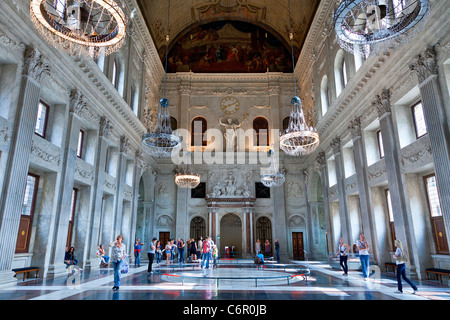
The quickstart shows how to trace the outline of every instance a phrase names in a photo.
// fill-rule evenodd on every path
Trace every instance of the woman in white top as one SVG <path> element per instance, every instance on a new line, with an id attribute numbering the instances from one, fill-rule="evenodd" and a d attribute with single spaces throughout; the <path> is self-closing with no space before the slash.
<path id="1" fill-rule="evenodd" d="M 347 276 L 348 274 L 348 264 L 347 266 L 348 253 L 351 248 L 350 246 L 344 243 L 343 238 L 340 238 L 340 242 L 338 247 L 338 251 L 335 255 L 340 257 L 340 265 L 342 268 L 344 272 L 344 274 L 342 275 Z"/>
<path id="2" fill-rule="evenodd" d="M 358 249 L 359 253 L 364 280 L 367 280 L 368 276 L 368 272 L 370 260 L 369 251 L 369 245 L 368 245 L 365 237 L 364 234 L 360 234 L 360 237 L 356 244 Z"/>
<path id="3" fill-rule="evenodd" d="M 114 274 L 114 287 L 112 288 L 114 291 L 119 290 L 120 282 L 120 269 L 124 260 L 127 255 L 125 249 L 125 245 L 121 242 L 123 242 L 123 236 L 119 235 L 116 240 L 116 241 L 110 244 L 110 247 L 112 247 L 112 251 L 111 260 L 113 266 Z"/>
<path id="4" fill-rule="evenodd" d="M 401 277 L 413 288 L 413 292 L 411 293 L 415 294 L 418 290 L 417 286 L 409 279 L 407 278 L 406 273 L 406 269 L 405 262 L 407 261 L 406 256 L 404 252 L 402 244 L 400 240 L 396 239 L 394 243 L 396 247 L 396 250 L 394 256 L 393 256 L 396 261 L 397 268 L 396 269 L 396 275 L 398 286 L 398 290 L 394 292 L 397 293 L 403 293 L 402 288 L 402 284 Z"/>

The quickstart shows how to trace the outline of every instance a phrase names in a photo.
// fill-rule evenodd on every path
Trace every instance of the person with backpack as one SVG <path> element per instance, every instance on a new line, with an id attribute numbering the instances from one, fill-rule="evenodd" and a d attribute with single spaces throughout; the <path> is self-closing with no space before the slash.
<path id="1" fill-rule="evenodd" d="M 397 268 L 396 269 L 396 275 L 398 287 L 398 290 L 394 292 L 397 293 L 403 293 L 402 282 L 401 278 L 402 278 L 413 288 L 413 292 L 411 293 L 415 294 L 418 290 L 417 286 L 406 276 L 406 266 L 405 264 L 408 260 L 405 253 L 404 252 L 402 243 L 400 240 L 396 239 L 394 243 L 396 247 L 396 250 L 393 257 L 396 261 Z"/>
<path id="2" fill-rule="evenodd" d="M 263 268 L 264 264 L 264 256 L 262 252 L 260 252 L 260 254 L 259 252 L 255 258 L 255 264 L 257 265 L 257 269 Z"/>

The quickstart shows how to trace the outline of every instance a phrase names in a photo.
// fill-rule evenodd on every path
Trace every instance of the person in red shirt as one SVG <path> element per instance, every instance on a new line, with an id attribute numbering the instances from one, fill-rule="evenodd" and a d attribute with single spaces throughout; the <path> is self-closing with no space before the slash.
<path id="1" fill-rule="evenodd" d="M 203 241 L 202 250 L 202 269 L 209 269 L 209 259 L 210 255 L 209 252 L 211 251 L 211 247 L 210 238 L 209 236 Z M 206 268 L 205 265 L 205 259 L 206 261 Z"/>

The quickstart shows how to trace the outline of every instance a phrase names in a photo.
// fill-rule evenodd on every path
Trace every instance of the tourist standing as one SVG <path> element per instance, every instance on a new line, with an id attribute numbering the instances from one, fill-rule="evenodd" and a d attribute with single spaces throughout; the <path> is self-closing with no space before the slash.
<path id="1" fill-rule="evenodd" d="M 156 262 L 158 266 L 161 262 L 162 256 L 162 248 L 160 240 L 159 239 L 156 243 Z"/>
<path id="2" fill-rule="evenodd" d="M 276 239 L 275 242 L 276 258 L 278 264 L 280 261 L 279 253 L 280 249 L 280 247 L 278 239 Z"/>
<path id="3" fill-rule="evenodd" d="M 202 257 L 202 250 L 203 240 L 201 236 L 200 236 L 198 240 L 197 251 L 197 258 L 200 260 Z"/>
<path id="4" fill-rule="evenodd" d="M 364 235 L 365 234 L 360 234 L 360 237 L 356 244 L 359 252 L 359 256 L 361 263 L 362 271 L 365 282 L 368 278 L 368 273 L 370 261 L 369 250 L 369 246 Z"/>
<path id="5" fill-rule="evenodd" d="M 152 240 L 152 241 L 149 246 L 148 255 L 149 262 L 148 267 L 148 273 L 153 273 L 152 268 L 152 266 L 154 259 L 156 251 L 156 241 L 158 240 L 154 237 Z"/>
<path id="6" fill-rule="evenodd" d="M 208 236 L 203 242 L 202 247 L 202 269 L 209 269 L 209 265 L 210 253 L 211 250 L 209 238 Z M 206 262 L 206 267 L 205 264 L 205 260 Z"/>
<path id="7" fill-rule="evenodd" d="M 142 246 L 145 243 L 141 243 L 139 238 L 138 237 L 134 246 L 135 263 L 135 267 L 140 267 L 141 254 Z"/>
<path id="8" fill-rule="evenodd" d="M 185 248 L 185 244 L 183 239 L 179 239 L 181 240 L 178 243 L 178 251 L 179 259 L 179 263 L 183 263 L 185 262 L 184 255 Z"/>
<path id="9" fill-rule="evenodd" d="M 402 278 L 413 288 L 413 292 L 411 293 L 415 294 L 418 290 L 417 286 L 406 276 L 406 267 L 405 263 L 407 260 L 406 255 L 405 255 L 402 243 L 400 240 L 396 239 L 394 243 L 395 243 L 396 249 L 394 256 L 393 256 L 396 261 L 396 275 L 398 287 L 398 290 L 394 292 L 397 293 L 403 293 L 402 286 L 402 282 L 401 278 Z"/>
<path id="10" fill-rule="evenodd" d="M 344 274 L 342 275 L 347 276 L 348 274 L 348 266 L 347 262 L 348 258 L 348 250 L 351 249 L 350 246 L 344 243 L 343 238 L 340 238 L 340 242 L 338 247 L 338 251 L 335 256 L 339 256 L 340 260 L 340 265 L 342 268 L 344 272 Z"/>
<path id="11" fill-rule="evenodd" d="M 123 243 L 123 236 L 119 235 L 116 240 L 116 241 L 110 244 L 110 247 L 112 247 L 112 251 L 111 260 L 113 266 L 114 276 L 114 285 L 112 289 L 115 291 L 119 290 L 120 284 L 120 270 L 123 262 L 126 256 L 127 256 L 126 251 L 126 247 Z"/>
<path id="12" fill-rule="evenodd" d="M 271 250 L 271 245 L 268 239 L 266 239 L 265 242 L 264 246 L 265 248 L 265 256 L 268 257 L 270 256 Z"/>
<path id="13" fill-rule="evenodd" d="M 196 242 L 193 237 L 191 240 L 191 249 L 190 253 L 191 257 L 191 261 L 194 262 L 197 260 L 197 247 Z"/>
<path id="14" fill-rule="evenodd" d="M 257 256 L 261 251 L 261 244 L 259 239 L 257 239 L 256 242 L 255 246 L 256 254 Z"/>
<path id="15" fill-rule="evenodd" d="M 165 249 L 166 259 L 167 265 L 169 265 L 171 260 L 171 254 L 172 246 L 170 241 L 168 241 L 166 245 L 164 251 Z"/>

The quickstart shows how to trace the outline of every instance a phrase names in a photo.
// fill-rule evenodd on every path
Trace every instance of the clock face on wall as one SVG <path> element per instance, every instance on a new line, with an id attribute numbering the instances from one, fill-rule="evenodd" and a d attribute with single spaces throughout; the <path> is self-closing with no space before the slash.
<path id="1" fill-rule="evenodd" d="M 227 114 L 230 114 L 234 113 L 239 110 L 239 101 L 235 98 L 230 96 L 225 98 L 224 98 L 221 103 L 220 106 L 223 112 Z"/>

